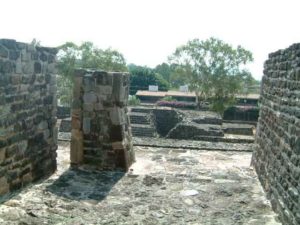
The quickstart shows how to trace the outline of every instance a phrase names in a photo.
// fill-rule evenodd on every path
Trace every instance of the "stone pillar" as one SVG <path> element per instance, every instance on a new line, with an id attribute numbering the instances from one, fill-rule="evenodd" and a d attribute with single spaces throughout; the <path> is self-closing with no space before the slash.
<path id="1" fill-rule="evenodd" d="M 129 167 L 134 161 L 130 123 L 127 112 L 127 105 L 129 90 L 129 73 L 108 73 L 103 71 L 81 70 L 75 71 L 75 81 L 73 94 L 72 113 L 72 127 L 71 150 L 71 163 L 73 166 L 84 165 L 88 165 L 101 170 L 118 170 L 127 171 Z"/>
<path id="2" fill-rule="evenodd" d="M 264 75 L 262 80 L 260 112 L 256 135 L 256 147 L 254 151 L 252 161 L 261 182 L 271 201 L 274 210 L 279 213 L 280 218 L 283 224 L 296 225 L 300 225 L 300 44 L 295 44 L 286 49 L 269 54 L 269 59 L 265 62 L 264 69 Z"/>
<path id="3" fill-rule="evenodd" d="M 56 68 L 55 57 L 57 50 L 53 48 L 46 48 L 18 42 L 14 40 L 0 39 L 0 196 L 4 194 L 22 187 L 26 184 L 51 174 L 56 170 L 57 129 L 56 126 Z"/>

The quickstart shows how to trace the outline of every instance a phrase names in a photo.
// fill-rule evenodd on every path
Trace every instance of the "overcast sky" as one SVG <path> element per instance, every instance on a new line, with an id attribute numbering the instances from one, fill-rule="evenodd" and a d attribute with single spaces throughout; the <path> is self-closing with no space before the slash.
<path id="1" fill-rule="evenodd" d="M 240 45 L 253 52 L 255 62 L 248 66 L 256 79 L 261 79 L 264 62 L 270 52 L 287 47 L 293 43 L 300 42 L 300 21 L 299 14 L 300 0 L 189 0 L 47 0 L 1 0 L 0 25 L 0 38 L 10 38 L 29 43 L 34 38 L 40 41 L 42 45 L 55 47 L 69 40 L 79 44 L 83 41 L 91 41 L 101 48 L 111 47 L 120 51 L 125 57 L 128 63 L 133 63 L 153 67 L 167 60 L 168 56 L 174 52 L 175 48 L 194 38 L 206 39 L 212 36 L 223 40 L 235 46 Z"/>

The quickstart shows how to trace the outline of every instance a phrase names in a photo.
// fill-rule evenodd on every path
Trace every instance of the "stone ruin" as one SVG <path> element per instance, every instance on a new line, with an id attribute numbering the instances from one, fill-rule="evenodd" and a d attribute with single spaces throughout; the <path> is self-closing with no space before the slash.
<path id="1" fill-rule="evenodd" d="M 76 166 L 84 164 L 92 165 L 97 168 L 103 170 L 113 170 L 120 169 L 126 171 L 134 160 L 134 155 L 132 146 L 130 122 L 127 113 L 127 105 L 129 90 L 129 73 L 109 73 L 101 71 L 77 70 L 75 76 L 75 82 L 73 95 L 72 112 L 72 127 L 71 150 L 71 163 Z"/>
<path id="2" fill-rule="evenodd" d="M 275 211 L 279 213 L 281 220 L 284 224 L 295 225 L 300 224 L 300 91 L 300 44 L 295 44 L 284 50 L 280 50 L 269 55 L 269 59 L 265 62 L 264 69 L 264 75 L 262 80 L 260 116 L 258 122 L 256 139 L 257 147 L 254 151 L 253 158 L 253 164 L 259 177 L 260 181 L 268 195 Z"/>
<path id="3" fill-rule="evenodd" d="M 56 124 L 57 118 L 56 79 L 56 58 L 57 48 L 47 48 L 18 42 L 14 40 L 0 39 L 0 172 L 0 197 L 27 184 L 48 176 L 56 170 L 57 130 Z M 113 170 L 118 169 L 126 171 L 134 160 L 131 139 L 131 132 L 126 108 L 128 96 L 129 74 L 125 73 L 108 73 L 100 71 L 76 70 L 72 117 L 72 131 L 71 162 L 74 167 L 83 164 L 88 164 L 103 170 Z"/>
<path id="4" fill-rule="evenodd" d="M 27 184 L 52 174 L 56 169 L 57 132 L 56 127 L 56 80 L 55 57 L 57 50 L 53 48 L 46 48 L 17 42 L 13 40 L 0 39 L 0 187 L 0 196 L 20 188 Z M 287 49 L 278 51 L 271 54 L 265 64 L 264 76 L 262 81 L 261 104 L 260 116 L 256 136 L 256 146 L 253 156 L 252 161 L 261 182 L 271 201 L 274 210 L 279 213 L 282 223 L 296 225 L 300 224 L 300 100 L 300 44 L 295 44 Z M 132 148 L 131 131 L 127 108 L 127 104 L 129 81 L 129 73 L 111 73 L 81 69 L 76 71 L 75 77 L 74 98 L 72 109 L 72 123 L 71 162 L 72 166 L 89 166 L 102 170 L 127 170 L 134 160 L 134 153 Z M 165 136 L 173 126 L 165 127 L 163 122 L 157 131 Z M 165 116 L 156 111 L 156 118 L 160 118 L 164 121 Z M 174 118 L 174 123 L 180 122 L 180 118 Z M 201 124 L 201 120 L 193 121 Z"/>
<path id="5" fill-rule="evenodd" d="M 0 196 L 11 191 L 18 189 L 31 182 L 53 173 L 56 169 L 57 130 L 55 126 L 56 122 L 56 81 L 55 58 L 57 50 L 53 48 L 46 48 L 18 42 L 12 40 L 0 39 L 0 142 Z"/>

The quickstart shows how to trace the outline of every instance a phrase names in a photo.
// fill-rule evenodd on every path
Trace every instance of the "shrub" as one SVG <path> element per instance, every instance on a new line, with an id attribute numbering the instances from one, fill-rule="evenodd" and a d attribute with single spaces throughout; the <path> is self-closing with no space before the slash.
<path id="1" fill-rule="evenodd" d="M 133 106 L 140 105 L 140 100 L 134 95 L 129 95 L 128 104 L 128 105 Z"/>
<path id="2" fill-rule="evenodd" d="M 177 100 L 175 99 L 171 96 L 166 96 L 162 98 L 162 101 L 174 102 Z"/>

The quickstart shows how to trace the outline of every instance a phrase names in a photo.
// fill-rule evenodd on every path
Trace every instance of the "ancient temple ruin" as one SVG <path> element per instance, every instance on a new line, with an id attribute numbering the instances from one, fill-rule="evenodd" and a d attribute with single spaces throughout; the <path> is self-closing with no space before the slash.
<path id="1" fill-rule="evenodd" d="M 74 88 L 71 115 L 71 143 L 65 140 L 64 147 L 58 146 L 57 136 L 56 61 L 57 49 L 22 43 L 0 38 L 0 200 L 4 199 L 0 207 L 0 223 L 7 224 L 17 220 L 26 223 L 38 224 L 60 222 L 69 220 L 69 224 L 80 224 L 83 216 L 88 223 L 101 222 L 116 224 L 127 224 L 133 221 L 137 224 L 147 224 L 150 220 L 154 224 L 235 224 L 279 224 L 276 214 L 272 210 L 257 179 L 257 175 L 275 211 L 283 224 L 296 225 L 300 224 L 300 96 L 300 44 L 295 44 L 286 49 L 271 53 L 265 64 L 260 103 L 260 115 L 256 131 L 255 144 L 251 125 L 237 126 L 223 123 L 223 119 L 210 115 L 201 115 L 195 111 L 185 118 L 185 112 L 178 113 L 171 109 L 164 109 L 144 107 L 131 109 L 132 128 L 129 119 L 127 105 L 129 86 L 129 74 L 125 73 L 83 69 L 76 70 L 74 76 Z M 35 181 L 42 181 L 37 185 L 31 186 L 15 196 L 9 194 Z M 246 139 L 235 139 L 229 136 L 237 133 L 249 135 Z M 71 160 L 62 161 L 58 155 L 65 157 L 66 151 Z M 251 155 L 256 174 L 250 166 Z M 132 133 L 136 134 L 137 140 L 132 140 Z M 158 143 L 158 136 L 166 142 Z M 133 149 L 133 142 L 136 146 L 136 157 Z M 46 181 L 41 180 L 52 174 Z M 124 173 L 130 168 L 130 173 Z"/>
<path id="2" fill-rule="evenodd" d="M 0 39 L 0 100 L 1 104 L 0 113 L 0 195 L 19 189 L 27 184 L 52 174 L 56 169 L 57 130 L 56 123 L 57 104 L 56 91 L 56 65 L 55 61 L 57 50 L 53 48 L 47 48 L 18 42 L 14 40 Z M 86 164 L 92 165 L 99 169 L 106 170 L 120 169 L 126 171 L 134 160 L 131 139 L 131 132 L 126 108 L 128 96 L 129 74 L 123 73 L 109 73 L 101 71 L 77 70 L 75 78 L 74 97 L 72 113 L 72 131 L 71 164 L 75 166 Z"/>

